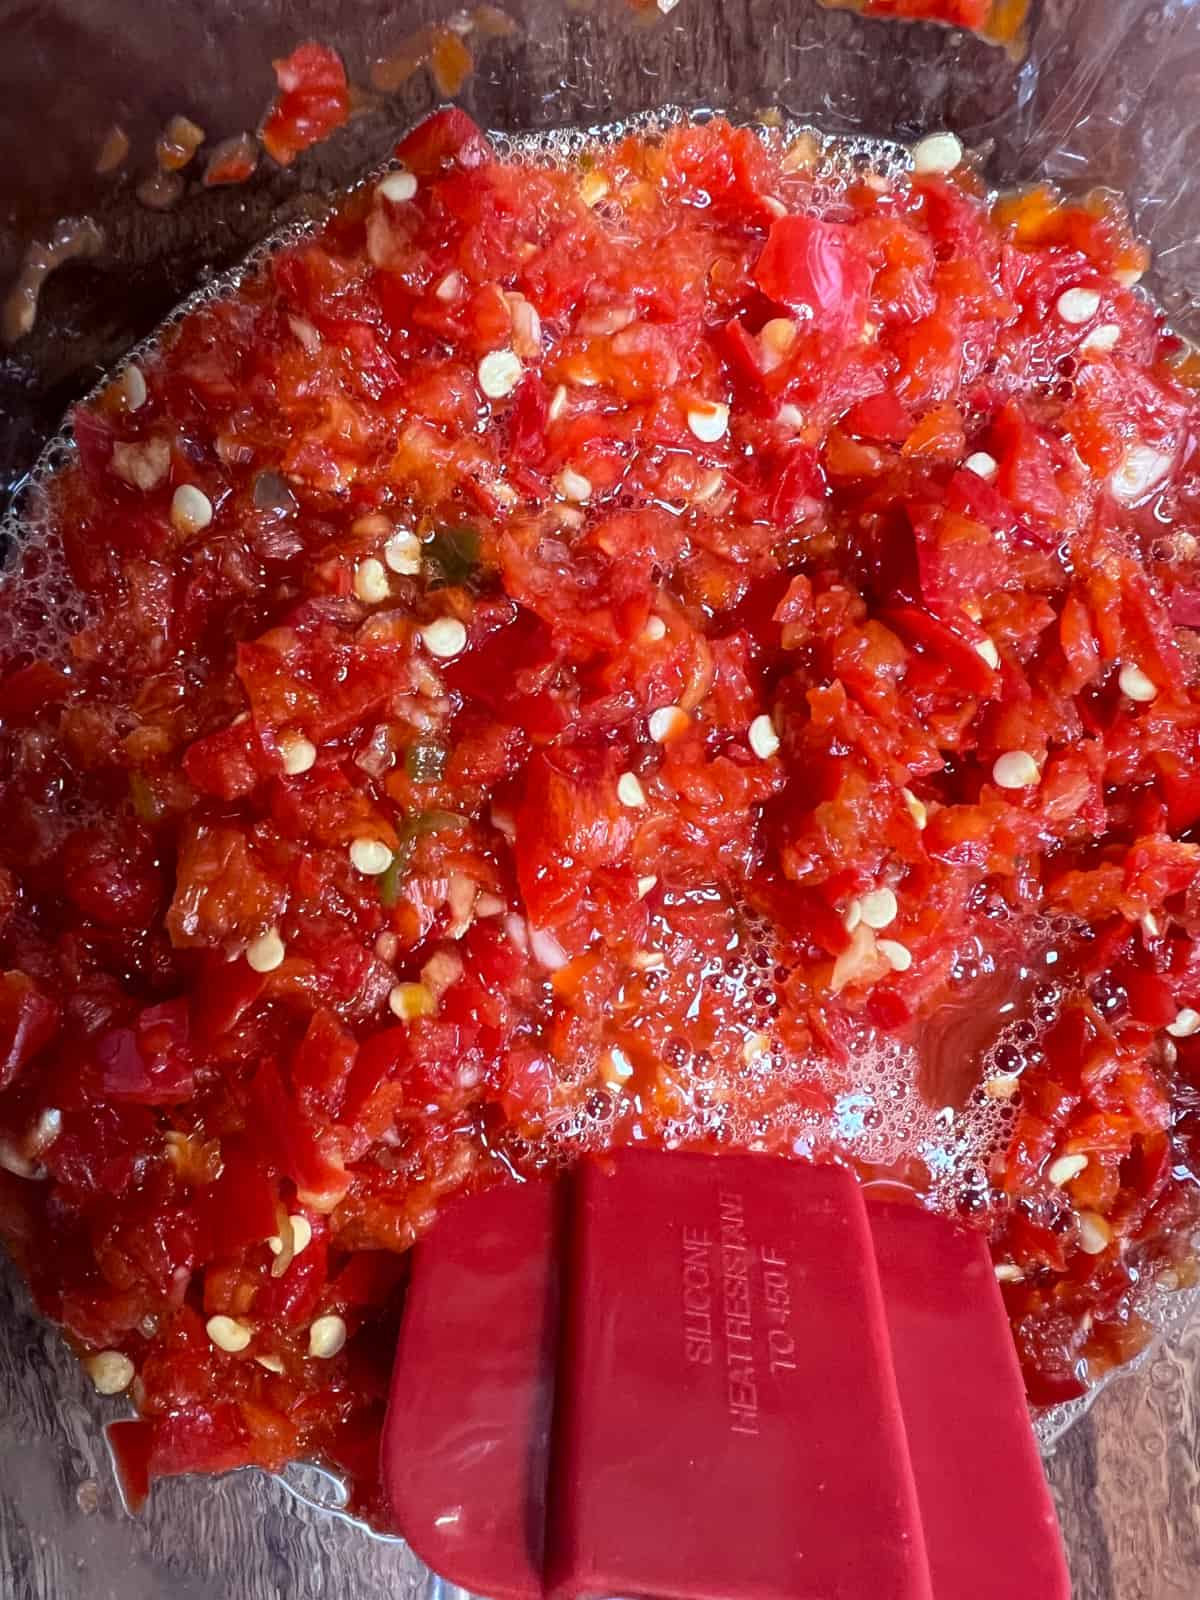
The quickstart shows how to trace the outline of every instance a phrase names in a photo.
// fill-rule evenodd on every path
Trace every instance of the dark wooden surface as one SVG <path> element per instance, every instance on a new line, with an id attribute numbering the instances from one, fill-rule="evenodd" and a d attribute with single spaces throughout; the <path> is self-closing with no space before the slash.
<path id="1" fill-rule="evenodd" d="M 1200 1319 L 1194 1319 L 1184 1335 L 1157 1349 L 1135 1374 L 1118 1376 L 1098 1398 L 1090 1413 L 1071 1429 L 1048 1462 L 1048 1476 L 1054 1493 L 1071 1566 L 1075 1600 L 1196 1600 L 1200 1593 Z"/>

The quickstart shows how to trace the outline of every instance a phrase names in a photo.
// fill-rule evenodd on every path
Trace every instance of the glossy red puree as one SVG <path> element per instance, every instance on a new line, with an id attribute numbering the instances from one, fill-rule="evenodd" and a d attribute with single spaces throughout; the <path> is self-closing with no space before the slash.
<path id="1" fill-rule="evenodd" d="M 105 1388 L 129 1383 L 145 1422 L 125 1425 L 126 1463 L 152 1475 L 317 1454 L 347 1470 L 367 1511 L 405 1252 L 448 1191 L 618 1140 L 844 1157 L 989 1228 L 1032 1399 L 1068 1399 L 1143 1339 L 1134 1293 L 1155 1269 L 1185 1280 L 1200 1136 L 1197 673 L 1197 406 L 1181 347 L 1132 287 L 1146 258 L 1108 197 L 1068 204 L 1042 189 L 988 207 L 969 173 L 829 183 L 811 171 L 812 147 L 714 123 L 607 146 L 580 166 L 501 161 L 460 112 L 428 121 L 400 148 L 403 170 L 348 197 L 316 236 L 280 249 L 228 296 L 192 310 L 151 356 L 74 414 L 77 457 L 49 483 L 43 530 L 7 591 L 0 823 L 0 1226 L 45 1311 L 62 1322 Z M 45 616 L 59 551 L 76 591 L 57 646 Z"/>

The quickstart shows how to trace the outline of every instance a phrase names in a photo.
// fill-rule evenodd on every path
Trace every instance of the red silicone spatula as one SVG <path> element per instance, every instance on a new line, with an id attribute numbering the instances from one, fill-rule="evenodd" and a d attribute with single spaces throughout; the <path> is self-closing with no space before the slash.
<path id="1" fill-rule="evenodd" d="M 753 1157 L 710 1157 L 628 1150 L 582 1162 L 567 1179 L 504 1188 L 451 1205 L 415 1258 L 382 1450 L 384 1481 L 400 1531 L 437 1572 L 490 1597 L 638 1595 L 698 1600 L 792 1596 L 815 1600 L 1067 1600 L 1069 1586 L 1003 1310 L 984 1242 L 916 1209 L 871 1204 L 847 1171 Z"/>

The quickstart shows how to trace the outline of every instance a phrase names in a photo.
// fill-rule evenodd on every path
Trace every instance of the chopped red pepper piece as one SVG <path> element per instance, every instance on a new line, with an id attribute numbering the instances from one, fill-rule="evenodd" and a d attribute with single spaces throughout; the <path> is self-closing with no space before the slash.
<path id="1" fill-rule="evenodd" d="M 0 1089 L 7 1088 L 58 1032 L 60 1011 L 55 1001 L 41 992 L 32 979 L 21 971 L 0 972 Z"/>
<path id="2" fill-rule="evenodd" d="M 871 279 L 870 265 L 861 251 L 854 231 L 849 225 L 803 216 L 784 216 L 774 222 L 756 268 L 757 284 L 770 299 L 812 318 L 815 328 L 842 342 L 859 336 L 865 323 Z"/>
<path id="3" fill-rule="evenodd" d="M 288 166 L 297 154 L 326 138 L 348 119 L 350 104 L 349 89 L 344 67 L 338 55 L 327 47 L 311 41 L 300 45 L 288 56 L 273 63 L 280 92 L 261 129 L 262 143 L 273 159 L 281 165 Z"/>

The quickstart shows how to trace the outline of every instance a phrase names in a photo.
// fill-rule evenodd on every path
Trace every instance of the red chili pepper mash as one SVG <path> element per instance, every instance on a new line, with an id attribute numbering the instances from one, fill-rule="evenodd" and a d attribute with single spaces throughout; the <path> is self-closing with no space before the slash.
<path id="1" fill-rule="evenodd" d="M 829 9 L 851 9 L 873 18 L 934 22 L 980 34 L 998 43 L 1013 45 L 1019 41 L 1029 9 L 1029 0 L 821 0 Z"/>
<path id="2" fill-rule="evenodd" d="M 1131 286 L 1147 260 L 1109 196 L 1069 203 L 1043 189 L 988 205 L 968 172 L 831 185 L 811 168 L 813 145 L 715 123 L 620 141 L 578 167 L 500 160 L 464 115 L 428 120 L 400 148 L 400 170 L 346 197 L 318 234 L 280 249 L 228 296 L 190 311 L 152 357 L 74 412 L 77 455 L 47 486 L 50 531 L 6 589 L 0 823 L 0 1229 L 39 1299 L 112 1389 L 129 1382 L 143 1420 L 120 1425 L 128 1479 L 317 1455 L 349 1472 L 359 1509 L 378 1515 L 373 1465 L 406 1251 L 450 1191 L 621 1140 L 843 1157 L 989 1228 L 1032 1400 L 1069 1399 L 1144 1340 L 1134 1293 L 1155 1272 L 1187 1282 L 1200 1157 L 1200 844 L 1196 400 L 1179 344 Z M 925 1143 L 854 1144 L 918 1079 L 939 1129 L 992 1130 L 960 1160 Z M 79 595 L 69 644 L 56 656 L 26 611 L 58 542 Z"/>

